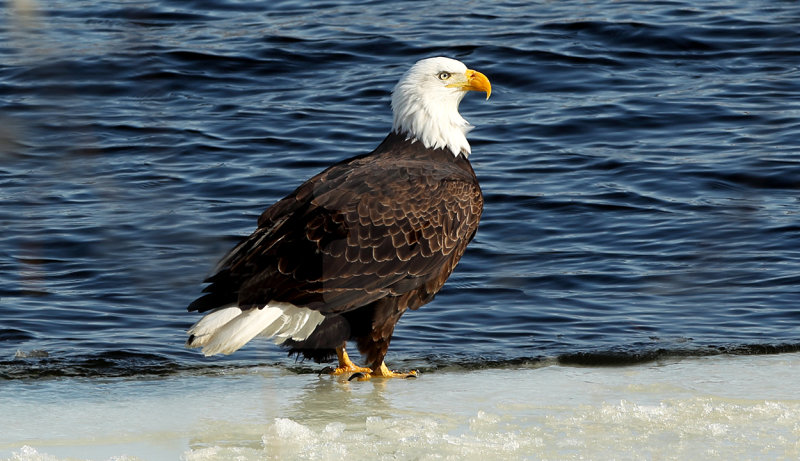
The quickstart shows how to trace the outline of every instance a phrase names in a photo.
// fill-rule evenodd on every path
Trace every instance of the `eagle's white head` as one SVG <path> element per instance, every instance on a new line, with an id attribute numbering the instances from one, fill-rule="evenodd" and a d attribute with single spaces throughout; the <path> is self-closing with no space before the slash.
<path id="1" fill-rule="evenodd" d="M 455 156 L 462 154 L 467 157 L 471 151 L 465 135 L 472 127 L 458 112 L 459 103 L 468 91 L 485 91 L 488 99 L 491 93 L 491 85 L 486 76 L 479 72 L 469 69 L 460 61 L 444 57 L 435 57 L 420 60 L 406 72 L 392 92 L 393 130 L 420 141 L 428 148 L 449 148 Z"/>

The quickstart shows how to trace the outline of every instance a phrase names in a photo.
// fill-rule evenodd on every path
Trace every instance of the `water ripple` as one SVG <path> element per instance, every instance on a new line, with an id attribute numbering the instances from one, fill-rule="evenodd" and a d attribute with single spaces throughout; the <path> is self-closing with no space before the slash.
<path id="1" fill-rule="evenodd" d="M 218 258 L 242 235 L 251 231 L 261 210 L 334 161 L 371 150 L 390 128 L 389 93 L 399 75 L 417 58 L 442 54 L 457 57 L 492 78 L 493 99 L 465 98 L 460 110 L 472 124 L 473 162 L 485 194 L 486 210 L 476 239 L 436 301 L 402 318 L 388 360 L 427 370 L 550 363 L 623 364 L 672 356 L 798 351 L 798 310 L 800 147 L 799 7 L 792 2 L 587 2 L 474 4 L 433 2 L 431 8 L 398 8 L 392 2 L 339 2 L 321 7 L 291 0 L 276 2 L 205 0 L 127 4 L 53 0 L 27 16 L 6 7 L 0 39 L 0 225 L 0 374 L 4 379 L 70 376 L 116 376 L 200 372 L 267 361 L 301 371 L 315 371 L 311 364 L 295 364 L 268 343 L 253 344 L 233 357 L 205 359 L 182 348 L 183 332 L 195 319 L 183 311 Z"/>

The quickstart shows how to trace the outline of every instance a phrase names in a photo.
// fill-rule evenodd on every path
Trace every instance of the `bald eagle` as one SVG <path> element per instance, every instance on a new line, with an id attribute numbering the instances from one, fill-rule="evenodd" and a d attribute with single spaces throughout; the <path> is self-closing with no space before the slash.
<path id="1" fill-rule="evenodd" d="M 482 192 L 468 158 L 471 150 L 465 135 L 472 127 L 458 112 L 459 103 L 468 91 L 492 92 L 488 77 L 453 59 L 438 57 L 418 61 L 403 76 L 392 92 L 393 130 L 374 151 L 336 163 L 310 179 L 261 214 L 257 229 L 232 249 L 217 265 L 214 275 L 205 280 L 205 295 L 192 302 L 187 309 L 206 314 L 188 330 L 187 347 L 201 347 L 205 355 L 233 353 L 256 336 L 268 337 L 291 352 L 319 362 L 337 357 L 339 363 L 333 374 L 358 374 L 359 378 L 416 376 L 416 372 L 404 373 L 389 371 L 384 361 L 396 323 L 407 309 L 416 309 L 432 300 L 450 275 L 476 233 L 483 206 Z M 354 340 L 368 367 L 357 367 L 348 357 L 344 345 Z"/>

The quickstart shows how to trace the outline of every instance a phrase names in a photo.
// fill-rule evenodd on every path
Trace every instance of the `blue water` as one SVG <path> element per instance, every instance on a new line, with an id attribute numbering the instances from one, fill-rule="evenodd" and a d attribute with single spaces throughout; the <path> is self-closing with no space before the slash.
<path id="1" fill-rule="evenodd" d="M 391 1 L 321 3 L 203 0 L 162 2 L 49 0 L 0 2 L 0 378 L 168 374 L 267 364 L 303 371 L 321 368 L 313 363 L 296 363 L 268 341 L 255 342 L 231 357 L 209 358 L 183 348 L 184 331 L 198 318 L 184 309 L 200 293 L 202 280 L 238 238 L 251 232 L 261 211 L 330 163 L 374 148 L 390 128 L 389 92 L 400 75 L 416 60 L 433 55 L 449 55 L 486 74 L 494 84 L 491 100 L 468 95 L 460 112 L 477 127 L 471 134 L 472 161 L 485 193 L 485 212 L 477 237 L 436 301 L 402 317 L 387 358 L 390 365 L 431 371 L 445 367 L 477 368 L 546 361 L 591 364 L 634 363 L 669 356 L 800 351 L 800 15 L 798 2 L 727 1 L 559 2 L 423 2 L 404 8 Z"/>

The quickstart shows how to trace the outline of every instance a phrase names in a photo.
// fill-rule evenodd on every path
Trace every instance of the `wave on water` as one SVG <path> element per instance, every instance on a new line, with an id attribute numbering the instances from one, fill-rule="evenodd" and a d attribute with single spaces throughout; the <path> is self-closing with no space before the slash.
<path id="1" fill-rule="evenodd" d="M 436 300 L 400 320 L 387 360 L 393 367 L 435 371 L 549 365 L 627 365 L 677 357 L 782 353 L 798 351 L 800 234 L 797 218 L 800 165 L 800 79 L 797 4 L 721 0 L 705 4 L 682 2 L 537 2 L 483 5 L 461 2 L 437 8 L 397 9 L 395 2 L 338 2 L 319 9 L 300 1 L 82 2 L 55 0 L 9 3 L 0 32 L 0 256 L 0 379 L 166 376 L 268 364 L 302 373 L 315 373 L 324 365 L 290 361 L 280 350 L 254 346 L 229 358 L 203 358 L 182 348 L 184 330 L 196 320 L 184 307 L 202 291 L 202 280 L 237 239 L 253 230 L 260 212 L 328 164 L 373 149 L 391 127 L 389 92 L 401 73 L 418 58 L 439 54 L 457 57 L 491 77 L 495 90 L 490 101 L 465 97 L 461 113 L 477 127 L 471 134 L 472 160 L 487 202 L 478 235 Z"/>

